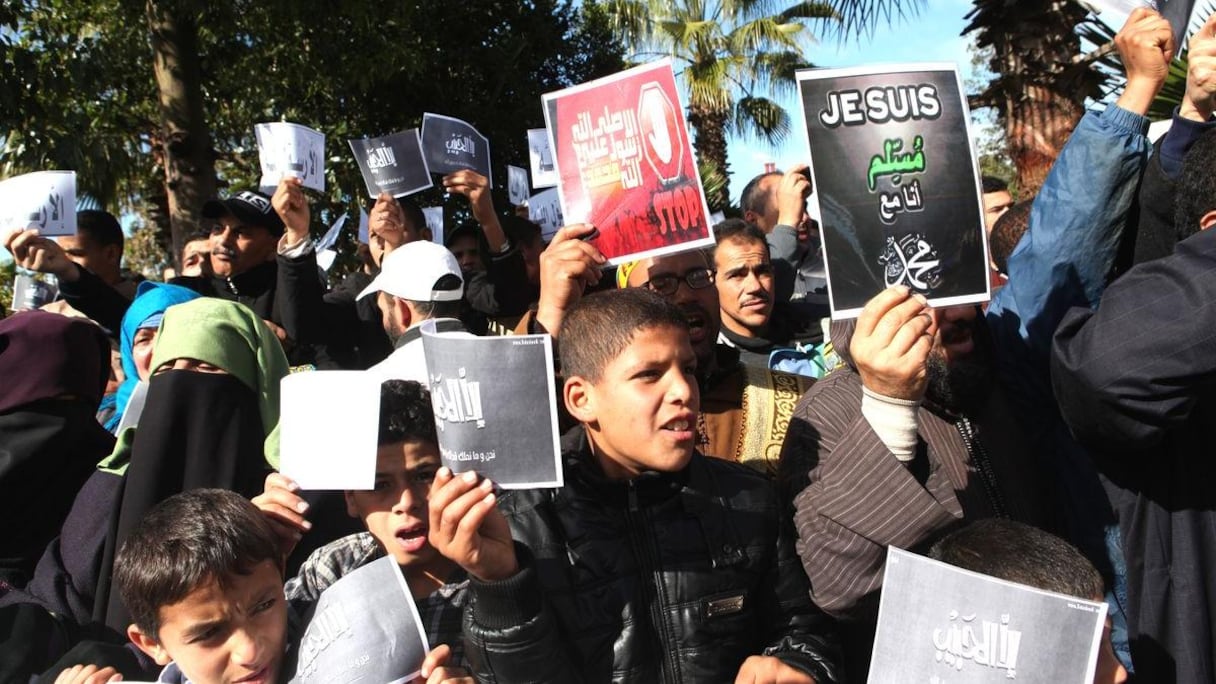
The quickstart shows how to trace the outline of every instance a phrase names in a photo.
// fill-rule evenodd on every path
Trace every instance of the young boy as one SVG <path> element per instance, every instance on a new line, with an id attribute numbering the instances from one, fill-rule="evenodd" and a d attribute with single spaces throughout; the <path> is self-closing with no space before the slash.
<path id="1" fill-rule="evenodd" d="M 836 652 L 830 620 L 813 606 L 781 507 L 766 477 L 743 466 L 705 457 L 695 451 L 699 395 L 687 321 L 677 306 L 644 289 L 603 292 L 585 298 L 567 314 L 560 331 L 565 406 L 582 425 L 563 439 L 565 486 L 555 490 L 520 490 L 497 499 L 491 483 L 472 474 L 439 469 L 430 495 L 430 541 L 442 552 L 469 572 L 471 600 L 465 618 L 466 656 L 478 682 L 655 681 L 823 682 L 836 681 Z"/>
<path id="2" fill-rule="evenodd" d="M 1026 524 L 1006 519 L 992 518 L 975 522 L 941 539 L 930 550 L 929 557 L 961 568 L 1044 590 L 1094 601 L 1103 601 L 1104 587 L 1101 575 L 1089 560 L 1076 549 L 1060 538 Z M 1121 684 L 1128 680 L 1128 673 L 1115 655 L 1110 639 L 1111 621 L 1108 615 L 1093 682 L 1097 684 Z"/>
<path id="3" fill-rule="evenodd" d="M 429 393 L 414 381 L 389 380 L 381 385 L 380 421 L 374 490 L 344 492 L 348 514 L 362 520 L 368 531 L 346 536 L 314 551 L 286 585 L 286 597 L 299 611 L 319 598 L 323 591 L 348 573 L 390 554 L 401 568 L 419 610 L 432 652 L 423 673 L 434 677 L 431 668 L 446 662 L 445 672 L 436 681 L 456 676 L 462 659 L 461 618 L 467 595 L 467 580 L 464 570 L 429 545 L 427 495 L 440 461 L 433 410 Z M 268 476 L 264 493 L 253 500 L 288 540 L 288 547 L 310 526 L 303 515 L 308 505 L 297 495 L 298 487 L 286 477 L 276 474 Z"/>
<path id="4" fill-rule="evenodd" d="M 114 580 L 133 619 L 127 634 L 135 645 L 165 668 L 158 681 L 204 684 L 227 682 L 270 684 L 278 681 L 287 641 L 287 605 L 284 598 L 279 550 L 274 533 L 260 511 L 239 494 L 225 490 L 201 489 L 175 495 L 153 508 L 122 546 L 115 561 Z"/>

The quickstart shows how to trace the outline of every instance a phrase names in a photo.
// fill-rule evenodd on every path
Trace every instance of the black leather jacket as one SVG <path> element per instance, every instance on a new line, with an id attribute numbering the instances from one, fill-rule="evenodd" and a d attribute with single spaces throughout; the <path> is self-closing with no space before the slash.
<path id="1" fill-rule="evenodd" d="M 564 438 L 566 487 L 554 490 L 523 490 L 504 494 L 499 505 L 511 525 L 521 568 L 516 576 L 494 584 L 471 581 L 471 606 L 465 613 L 466 656 L 478 682 L 731 682 L 748 655 L 772 655 L 814 676 L 818 682 L 836 682 L 838 654 L 832 621 L 810 602 L 808 582 L 793 547 L 793 532 L 768 479 L 746 467 L 695 454 L 685 470 L 672 474 L 648 473 L 631 482 L 608 481 L 592 459 L 580 427 Z"/>

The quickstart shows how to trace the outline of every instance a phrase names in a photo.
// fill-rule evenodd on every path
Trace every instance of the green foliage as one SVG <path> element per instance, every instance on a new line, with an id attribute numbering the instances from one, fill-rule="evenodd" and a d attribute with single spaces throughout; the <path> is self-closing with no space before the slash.
<path id="1" fill-rule="evenodd" d="M 11 260 L 0 262 L 0 317 L 12 312 L 12 307 L 13 287 L 16 274 L 16 267 L 15 262 Z"/>
<path id="2" fill-rule="evenodd" d="M 525 129 L 543 126 L 540 94 L 620 70 L 623 50 L 612 36 L 605 11 L 594 2 L 478 0 L 455 3 L 442 0 L 382 4 L 342 0 L 267 0 L 259 2 L 206 3 L 195 0 L 152 0 L 152 7 L 170 7 L 181 20 L 197 25 L 206 122 L 211 133 L 220 185 L 232 188 L 256 185 L 258 173 L 254 123 L 285 119 L 314 127 L 327 135 L 327 192 L 314 199 L 314 230 L 319 231 L 347 210 L 357 226 L 358 205 L 371 203 L 345 140 L 417 127 L 425 110 L 466 119 L 491 140 L 498 201 L 506 206 L 505 165 L 527 162 Z M 134 0 L 44 0 L 38 3 L 0 4 L 0 140 L 0 176 L 51 167 L 76 169 L 81 187 L 107 205 L 147 215 L 164 202 L 164 170 L 158 155 L 160 122 L 145 4 Z M 424 206 L 444 203 L 443 192 L 434 189 L 416 198 Z M 353 250 L 353 239 L 343 239 L 347 251 Z"/>

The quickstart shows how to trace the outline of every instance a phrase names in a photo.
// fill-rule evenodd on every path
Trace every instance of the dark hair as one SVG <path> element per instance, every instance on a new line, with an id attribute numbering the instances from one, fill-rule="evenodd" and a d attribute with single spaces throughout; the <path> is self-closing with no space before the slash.
<path id="1" fill-rule="evenodd" d="M 249 575 L 261 562 L 270 561 L 279 567 L 280 553 L 275 534 L 263 514 L 251 502 L 235 492 L 221 489 L 200 489 L 176 494 L 156 505 L 140 522 L 123 544 L 114 562 L 114 581 L 135 624 L 147 635 L 158 635 L 161 607 L 177 603 L 204 584 L 214 579 L 224 589 L 233 575 Z"/>
<path id="2" fill-rule="evenodd" d="M 760 174 L 747 183 L 743 189 L 740 198 L 740 209 L 744 212 L 750 211 L 763 215 L 768 209 L 772 193 L 762 190 L 762 180 L 767 177 L 784 175 L 778 171 L 774 171 Z"/>
<path id="3" fill-rule="evenodd" d="M 766 237 L 762 230 L 754 224 L 739 218 L 729 218 L 715 225 L 713 229 L 716 245 L 720 245 L 727 240 L 742 242 L 757 242 L 765 247 L 766 254 L 768 251 L 768 245 Z"/>
<path id="4" fill-rule="evenodd" d="M 981 177 L 982 191 L 985 194 L 1003 191 L 1008 191 L 1008 183 L 1004 180 L 994 176 L 984 175 Z"/>
<path id="5" fill-rule="evenodd" d="M 98 210 L 85 210 L 77 213 L 77 231 L 87 234 L 89 240 L 98 247 L 109 245 L 114 245 L 122 249 L 124 245 L 124 236 L 118 220 L 110 213 Z"/>
<path id="6" fill-rule="evenodd" d="M 420 318 L 454 318 L 459 316 L 463 307 L 463 299 L 448 301 L 426 301 L 408 300 Z M 450 274 L 445 274 L 438 279 L 432 287 L 432 291 L 452 291 L 460 289 L 463 285 L 463 281 L 457 276 Z"/>
<path id="7" fill-rule="evenodd" d="M 1182 240 L 1200 231 L 1200 223 L 1204 215 L 1216 209 L 1216 175 L 1213 171 L 1216 166 L 1216 131 L 1210 131 L 1203 134 L 1187 153 L 1184 159 L 1175 194 L 1175 209 L 1174 216 L 1177 239 Z"/>
<path id="8" fill-rule="evenodd" d="M 1026 524 L 1010 520 L 993 518 L 977 521 L 939 540 L 930 550 L 929 557 L 955 566 L 1001 579 L 1087 600 L 1099 599 L 1104 593 L 1103 580 L 1091 562 L 1072 546 L 1060 538 Z"/>
<path id="9" fill-rule="evenodd" d="M 210 241 L 210 232 L 207 230 L 196 230 L 186 235 L 182 243 L 181 251 L 178 255 L 179 263 L 183 260 L 186 246 L 192 243 L 202 241 Z"/>
<path id="10" fill-rule="evenodd" d="M 396 198 L 399 205 L 402 210 L 404 219 L 408 227 L 412 227 L 413 230 L 420 233 L 427 228 L 425 215 L 421 208 L 414 200 L 404 196 Z"/>
<path id="11" fill-rule="evenodd" d="M 559 336 L 562 369 L 566 377 L 579 376 L 595 383 L 599 380 L 605 367 L 628 347 L 637 331 L 667 326 L 687 331 L 688 327 L 687 319 L 678 306 L 658 294 L 642 288 L 628 288 L 600 292 L 585 297 L 572 308 L 562 323 Z"/>
<path id="12" fill-rule="evenodd" d="M 515 215 L 500 216 L 500 225 L 512 244 L 526 246 L 533 246 L 542 240 L 542 229 L 539 224 Z"/>
<path id="13" fill-rule="evenodd" d="M 380 406 L 380 419 L 378 441 L 379 446 L 403 442 L 421 441 L 437 444 L 437 436 L 432 403 L 429 391 L 417 381 L 389 380 L 381 383 Z"/>
<path id="14" fill-rule="evenodd" d="M 1013 205 L 998 218 L 989 237 L 989 244 L 991 256 L 993 261 L 1001 273 L 1008 274 L 1008 259 L 1027 230 L 1033 203 L 1033 199 L 1018 202 Z"/>

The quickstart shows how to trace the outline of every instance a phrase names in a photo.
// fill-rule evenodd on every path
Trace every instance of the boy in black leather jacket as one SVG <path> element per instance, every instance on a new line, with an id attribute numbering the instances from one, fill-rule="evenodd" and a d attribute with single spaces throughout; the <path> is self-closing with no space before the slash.
<path id="1" fill-rule="evenodd" d="M 665 681 L 836 682 L 837 653 L 831 621 L 810 602 L 808 583 L 794 550 L 792 530 L 767 479 L 746 467 L 702 456 L 695 449 L 699 396 L 687 325 L 679 309 L 652 292 L 631 288 L 588 296 L 572 309 L 560 328 L 565 407 L 582 424 L 563 439 L 565 486 L 559 489 L 515 491 L 497 498 L 489 481 L 440 469 L 430 494 L 430 540 L 444 555 L 460 563 L 471 576 L 471 602 L 465 614 L 466 659 L 479 682 Z"/>

